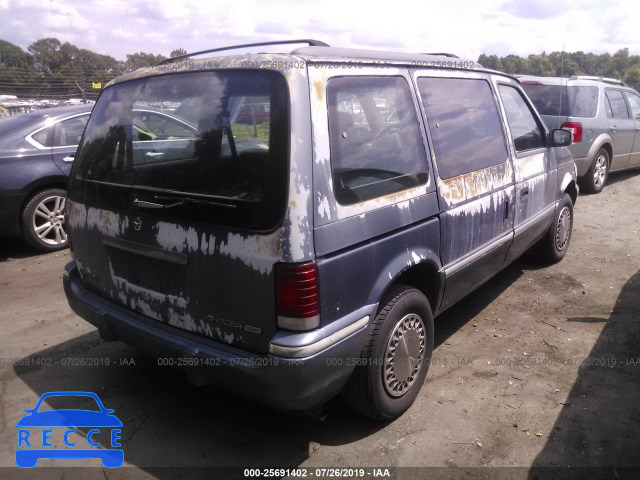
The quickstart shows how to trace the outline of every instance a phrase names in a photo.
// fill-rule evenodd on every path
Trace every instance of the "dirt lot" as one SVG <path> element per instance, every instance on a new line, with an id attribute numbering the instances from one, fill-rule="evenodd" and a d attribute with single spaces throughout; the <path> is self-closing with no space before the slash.
<path id="1" fill-rule="evenodd" d="M 68 308 L 61 286 L 62 266 L 70 259 L 67 252 L 39 256 L 17 241 L 0 240 L 0 478 L 223 478 L 234 473 L 242 479 L 243 470 L 214 470 L 199 467 L 305 467 L 309 477 L 322 474 L 315 467 L 384 467 L 396 478 L 633 478 L 639 478 L 640 462 L 640 173 L 613 174 L 602 195 L 580 196 L 576 207 L 574 234 L 569 253 L 562 263 L 541 269 L 532 258 L 521 259 L 436 321 L 436 347 L 425 387 L 408 413 L 390 424 L 375 424 L 352 414 L 340 401 L 330 402 L 328 419 L 290 417 L 218 391 L 193 388 L 174 369 L 161 367 L 122 343 L 102 343 L 93 327 L 76 317 Z M 103 470 L 97 460 L 41 461 L 35 470 L 17 470 L 14 459 L 17 437 L 16 423 L 25 408 L 32 408 L 42 393 L 57 390 L 92 390 L 124 423 L 122 438 L 126 468 Z M 110 358 L 110 366 L 68 366 L 69 359 L 99 359 Z M 604 467 L 600 470 L 532 469 L 531 467 Z M 34 359 L 49 359 L 47 365 L 37 365 Z M 71 468 L 81 464 L 95 468 Z"/>

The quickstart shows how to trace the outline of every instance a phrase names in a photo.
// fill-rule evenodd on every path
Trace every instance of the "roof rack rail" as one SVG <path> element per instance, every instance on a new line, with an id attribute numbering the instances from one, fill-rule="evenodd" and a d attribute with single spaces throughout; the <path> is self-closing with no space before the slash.
<path id="1" fill-rule="evenodd" d="M 329 45 L 322 41 L 311 39 L 298 39 L 294 40 L 276 41 L 254 43 L 237 45 L 205 50 L 186 54 L 168 58 L 159 63 L 158 66 L 178 60 L 202 54 L 230 50 L 253 47 L 275 45 L 293 44 L 306 43 L 310 46 L 318 46 L 329 47 Z"/>
<path id="2" fill-rule="evenodd" d="M 593 76 L 575 75 L 569 76 L 569 80 L 586 80 L 599 81 L 610 84 L 617 85 L 626 86 L 626 83 L 624 81 L 612 78 Z"/>
<path id="3" fill-rule="evenodd" d="M 459 56 L 454 54 L 449 53 L 445 53 L 439 52 L 441 53 L 421 53 L 424 55 L 438 56 L 442 56 L 454 58 L 460 58 Z"/>

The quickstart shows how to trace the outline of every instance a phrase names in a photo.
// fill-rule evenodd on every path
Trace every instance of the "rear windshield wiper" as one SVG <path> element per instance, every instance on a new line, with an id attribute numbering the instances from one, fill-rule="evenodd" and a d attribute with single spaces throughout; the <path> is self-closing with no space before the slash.
<path id="1" fill-rule="evenodd" d="M 237 205 L 207 200 L 203 200 L 190 198 L 181 198 L 177 199 L 173 197 L 154 196 L 155 201 L 161 201 L 165 200 L 173 201 L 173 203 L 166 203 L 168 204 L 150 202 L 142 200 L 136 198 L 133 202 L 134 206 L 139 208 L 160 209 L 168 209 L 188 205 L 201 205 L 212 206 L 235 209 Z"/>

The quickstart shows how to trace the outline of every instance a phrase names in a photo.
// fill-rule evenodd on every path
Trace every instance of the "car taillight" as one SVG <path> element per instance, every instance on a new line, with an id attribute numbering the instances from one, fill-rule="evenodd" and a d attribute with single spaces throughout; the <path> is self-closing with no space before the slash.
<path id="1" fill-rule="evenodd" d="M 572 142 L 577 143 L 581 142 L 582 138 L 582 124 L 577 122 L 567 122 L 563 124 L 562 123 L 561 128 L 571 131 L 572 135 Z"/>
<path id="2" fill-rule="evenodd" d="M 317 266 L 314 261 L 300 264 L 277 263 L 275 269 L 276 295 L 277 307 L 278 327 L 293 330 L 308 330 L 319 327 L 319 311 L 318 278 Z"/>

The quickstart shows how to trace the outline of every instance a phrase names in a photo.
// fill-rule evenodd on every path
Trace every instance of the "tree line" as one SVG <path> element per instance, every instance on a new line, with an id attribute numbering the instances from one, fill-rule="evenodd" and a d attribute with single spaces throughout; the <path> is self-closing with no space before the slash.
<path id="1" fill-rule="evenodd" d="M 74 97 L 96 98 L 101 88 L 110 80 L 119 75 L 141 67 L 154 66 L 168 58 L 163 55 L 141 52 L 126 54 L 126 61 L 117 60 L 111 56 L 99 54 L 87 49 L 80 48 L 68 42 L 61 43 L 57 38 L 42 38 L 29 45 L 26 52 L 18 46 L 0 39 L 0 94 L 8 94 L 27 99 L 51 98 L 59 100 Z M 503 57 L 481 54 L 477 61 L 485 67 L 513 74 L 526 74 L 540 76 L 553 76 L 590 75 L 621 79 L 634 88 L 640 90 L 640 55 L 629 55 L 629 50 L 625 47 L 612 55 L 608 53 L 599 54 L 579 52 L 558 52 L 535 54 L 524 57 L 509 55 Z M 180 48 L 171 52 L 169 58 L 188 53 Z"/>
<path id="2" fill-rule="evenodd" d="M 30 99 L 50 98 L 60 100 L 72 97 L 94 99 L 98 96 L 100 89 L 109 81 L 119 75 L 142 67 L 153 66 L 168 58 L 163 55 L 141 52 L 126 55 L 126 61 L 120 61 L 108 55 L 99 54 L 87 49 L 80 48 L 68 42 L 61 43 L 57 38 L 42 38 L 31 44 L 26 52 L 18 46 L 4 40 L 0 40 L 0 94 L 16 95 L 21 98 Z M 184 49 L 176 49 L 170 53 L 170 58 L 187 53 Z"/>
<path id="3" fill-rule="evenodd" d="M 623 48 L 612 55 L 608 53 L 599 54 L 579 52 L 557 52 L 537 54 L 532 54 L 526 57 L 520 57 L 516 55 L 501 56 L 481 54 L 478 59 L 479 63 L 485 67 L 511 74 L 520 74 L 540 76 L 567 77 L 574 75 L 583 75 L 612 78 L 622 80 L 636 90 L 640 89 L 640 55 L 629 55 L 629 48 Z"/>

